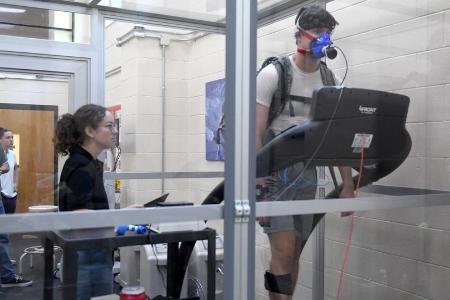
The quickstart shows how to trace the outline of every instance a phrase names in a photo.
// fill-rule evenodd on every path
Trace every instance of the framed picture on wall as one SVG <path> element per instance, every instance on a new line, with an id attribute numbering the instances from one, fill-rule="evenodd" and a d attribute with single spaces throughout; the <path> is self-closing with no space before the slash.
<path id="1" fill-rule="evenodd" d="M 225 98 L 225 79 L 219 79 L 211 82 L 207 82 L 205 86 L 205 108 L 206 130 L 205 136 L 206 150 L 206 160 L 211 161 L 223 161 L 225 157 L 224 150 L 224 138 L 222 132 L 219 130 L 222 113 L 222 109 Z"/>

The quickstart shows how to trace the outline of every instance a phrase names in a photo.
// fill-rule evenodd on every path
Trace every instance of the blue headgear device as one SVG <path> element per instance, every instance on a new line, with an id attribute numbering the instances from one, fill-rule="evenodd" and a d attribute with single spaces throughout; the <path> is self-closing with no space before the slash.
<path id="1" fill-rule="evenodd" d="M 315 39 L 311 42 L 310 48 L 311 52 L 311 56 L 314 58 L 319 59 L 325 56 L 326 56 L 331 59 L 335 58 L 337 53 L 333 56 L 333 51 L 335 52 L 337 51 L 333 48 L 329 46 L 331 46 L 333 42 L 331 40 L 330 34 L 326 32 L 320 35 Z"/>

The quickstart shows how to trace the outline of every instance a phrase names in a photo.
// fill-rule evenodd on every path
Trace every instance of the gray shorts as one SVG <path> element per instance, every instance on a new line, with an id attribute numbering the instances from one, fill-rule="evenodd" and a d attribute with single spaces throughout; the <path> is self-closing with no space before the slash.
<path id="1" fill-rule="evenodd" d="M 269 192 L 259 197 L 259 200 L 266 201 L 303 200 L 308 200 L 315 199 L 317 187 L 317 175 L 315 167 L 309 168 L 304 171 L 304 163 L 298 163 L 277 173 L 272 176 L 265 177 L 265 182 Z M 294 231 L 300 240 L 306 241 L 312 231 L 313 221 L 313 215 L 292 215 L 288 216 L 280 216 L 270 217 L 270 221 L 262 225 L 263 229 L 266 234 L 288 231 Z"/>

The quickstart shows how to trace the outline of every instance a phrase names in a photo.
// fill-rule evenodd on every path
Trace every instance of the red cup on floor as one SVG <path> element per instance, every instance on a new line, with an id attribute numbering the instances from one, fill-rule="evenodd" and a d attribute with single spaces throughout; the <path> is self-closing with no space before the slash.
<path id="1" fill-rule="evenodd" d="M 145 294 L 145 290 L 143 287 L 139 286 L 132 286 L 130 287 L 124 287 L 121 291 L 120 296 L 120 300 L 147 300 L 147 298 Z"/>

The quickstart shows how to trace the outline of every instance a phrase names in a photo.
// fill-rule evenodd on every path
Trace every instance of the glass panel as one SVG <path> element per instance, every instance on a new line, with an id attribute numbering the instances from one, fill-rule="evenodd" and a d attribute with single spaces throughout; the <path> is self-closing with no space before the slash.
<path id="1" fill-rule="evenodd" d="M 112 115 L 112 123 L 104 123 L 109 114 L 101 118 L 101 123 L 83 127 L 81 131 L 72 131 L 70 152 L 80 151 L 84 158 L 96 157 L 83 142 L 95 140 L 94 151 L 112 141 L 112 133 L 116 128 L 120 134 L 116 144 L 106 155 L 106 171 L 121 171 L 163 173 L 162 179 L 125 180 L 105 183 L 108 200 L 116 200 L 117 208 L 132 205 L 142 205 L 165 193 L 170 193 L 167 202 L 188 201 L 199 205 L 206 196 L 223 178 L 223 160 L 207 160 L 207 152 L 206 141 L 212 137 L 206 134 L 208 104 L 206 98 L 207 83 L 224 78 L 225 38 L 221 36 L 188 31 L 150 27 L 136 28 L 132 25 L 112 21 L 106 28 L 106 54 L 107 66 L 106 99 L 105 103 Z M 102 284 L 101 278 L 89 279 L 82 267 L 103 275 L 108 287 L 98 287 L 88 296 L 94 296 L 119 292 L 119 284 L 113 285 L 110 252 L 99 249 L 82 253 L 77 258 L 71 257 L 75 244 L 66 245 L 62 266 L 66 265 L 62 289 L 54 292 L 56 297 L 68 298 L 74 295 L 73 288 L 81 289 L 81 283 L 73 284 L 74 270 L 78 271 L 78 278 Z M 25 123 L 35 137 L 51 143 L 50 149 L 43 149 L 22 131 L 13 129 L 13 134 L 18 134 L 21 140 L 15 148 L 34 150 L 39 154 L 20 154 L 21 171 L 26 165 L 25 157 L 38 158 L 43 163 L 56 163 L 53 140 L 56 128 L 41 130 L 39 126 L 46 122 L 23 115 L 15 118 Z M 73 180 L 85 181 L 74 188 L 61 182 L 56 199 L 61 199 L 63 191 L 69 191 L 70 210 L 104 208 L 103 180 L 96 178 L 94 191 L 86 176 L 78 174 Z M 149 247 L 143 255 L 154 256 L 144 262 L 141 269 L 145 272 L 151 266 L 152 274 L 141 275 L 139 267 L 130 266 L 127 272 L 127 254 L 122 255 L 124 279 L 129 270 L 140 273 L 140 284 L 148 291 L 164 293 L 166 283 L 172 281 L 164 275 L 164 258 L 167 263 L 174 261 L 157 254 L 165 252 L 157 247 Z M 20 212 L 42 212 L 42 204 L 55 204 L 55 187 L 58 180 L 56 170 L 52 174 L 45 170 L 36 172 L 37 183 L 33 182 L 25 172 L 27 187 L 37 190 L 32 203 L 41 206 L 30 208 L 21 193 L 19 200 L 25 207 Z M 182 287 L 182 295 L 205 292 L 206 244 L 201 242 L 191 257 L 196 260 L 196 265 L 186 273 L 192 278 L 189 289 Z M 24 278 L 34 280 L 35 284 L 29 290 L 13 291 L 6 296 L 11 299 L 31 293 L 36 297 L 46 292 L 42 288 L 44 270 L 50 263 L 41 261 L 35 273 L 24 266 L 23 271 Z M 204 228 L 205 221 L 176 223 L 157 227 L 158 238 L 167 231 L 186 230 L 191 237 L 193 231 Z M 17 260 L 28 245 L 39 245 L 38 238 L 28 244 L 23 234 L 13 235 L 12 257 Z M 222 277 L 223 239 L 216 240 L 218 261 L 213 261 L 212 275 L 218 268 L 217 285 L 219 291 L 223 290 Z M 72 218 L 58 211 L 36 226 L 68 224 Z M 81 246 L 101 248 L 102 228 L 97 228 L 89 235 L 94 239 L 82 241 Z M 52 226 L 48 235 L 58 234 L 59 246 L 72 237 L 81 235 L 85 230 L 72 230 L 62 235 Z M 19 96 L 24 91 L 34 91 L 33 87 L 22 85 L 16 88 L 9 82 L 4 87 L 4 97 L 8 100 L 9 92 Z M 113 228 L 107 228 L 107 245 L 112 245 L 115 233 Z M 217 233 L 223 234 L 222 222 L 208 222 L 208 226 L 217 229 Z M 42 89 L 56 97 L 57 93 L 41 83 L 35 93 L 40 93 Z M 81 226 L 87 219 L 79 211 L 74 223 Z M 64 129 L 73 129 L 79 119 L 67 117 L 68 126 Z M 174 177 L 174 172 L 189 172 L 188 176 L 173 178 L 164 178 L 165 173 Z M 216 107 L 214 113 L 216 127 L 220 116 L 218 100 L 214 99 Z M 53 190 L 38 189 L 51 179 Z M 48 76 L 24 74 L 24 78 L 32 80 Z M 30 225 L 38 214 L 21 219 Z M 27 99 L 10 97 L 17 103 L 27 103 Z M 77 192 L 84 193 L 87 189 L 88 199 L 78 197 Z M 100 165 L 95 164 L 96 177 L 102 170 Z M 11 123 L 3 115 L 1 126 Z M 87 137 L 82 142 L 75 140 L 84 133 Z M 41 153 L 52 154 L 52 158 L 40 157 Z M 60 116 L 57 112 L 52 120 L 52 126 Z M 61 170 L 64 161 L 60 159 L 57 171 Z M 71 171 L 70 164 L 64 164 L 64 170 Z M 156 288 L 148 286 L 161 278 L 161 282 L 156 282 Z M 147 223 L 158 223 L 149 216 Z M 69 104 L 59 112 L 67 113 Z M 60 281 L 56 279 L 53 286 L 60 286 Z M 67 99 L 69 83 L 65 82 Z M 106 290 L 111 284 L 116 290 Z M 97 217 L 106 212 L 95 212 Z M 163 55 L 161 44 L 166 47 Z M 173 221 L 180 221 L 174 214 Z M 127 232 L 126 236 L 134 234 Z"/>
<path id="2" fill-rule="evenodd" d="M 140 11 L 172 16 L 215 22 L 224 22 L 225 14 L 225 0 L 219 0 L 189 1 L 171 0 L 159 1 L 150 3 L 144 0 L 103 0 L 98 4 L 101 6 L 108 6 L 130 10 Z"/>
<path id="3" fill-rule="evenodd" d="M 315 201 L 295 202 L 291 206 L 279 202 L 263 204 L 262 200 L 337 198 L 333 177 L 327 166 L 333 165 L 338 185 L 343 181 L 337 166 L 352 166 L 353 189 L 357 198 L 367 198 L 367 209 L 383 203 L 396 203 L 424 195 L 449 193 L 448 145 L 442 137 L 450 117 L 446 112 L 449 80 L 446 74 L 450 43 L 446 29 L 449 4 L 438 1 L 429 1 L 425 3 L 391 3 L 387 7 L 383 1 L 336 1 L 327 4 L 327 9 L 339 23 L 331 37 L 338 54 L 334 60 L 325 36 L 314 42 L 320 50 L 326 50 L 327 57 L 322 59 L 334 73 L 338 85 L 344 81 L 345 88 L 328 88 L 314 94 L 305 119 L 292 125 L 297 127 L 278 133 L 285 138 L 275 137 L 260 154 L 260 166 L 276 173 L 260 190 L 262 195 L 257 205 L 261 211 L 285 215 L 260 218 L 268 235 L 257 224 L 256 257 L 256 294 L 263 299 L 269 295 L 264 286 L 264 274 L 267 269 L 275 275 L 297 274 L 297 256 L 300 263 L 299 276 L 290 276 L 296 289 L 292 299 L 312 299 L 312 294 L 323 290 L 312 290 L 317 268 L 315 258 L 321 249 L 315 234 L 310 235 L 309 222 L 305 225 L 305 216 L 294 215 L 312 207 L 320 207 Z M 448 241 L 447 206 L 437 207 L 394 209 L 352 213 L 327 213 L 325 220 L 325 278 L 324 299 L 425 299 L 444 298 L 449 294 L 446 282 L 448 263 L 446 247 Z M 302 22 L 297 45 L 293 44 L 295 28 L 293 17 L 258 29 L 258 66 L 267 56 L 294 54 L 291 96 L 305 96 L 294 92 L 306 89 L 295 83 L 300 74 L 304 78 L 298 81 L 306 85 L 315 72 L 319 80 L 314 89 L 326 83 L 316 59 L 316 68 L 307 72 L 308 64 L 322 54 L 309 46 L 313 43 L 305 31 L 317 36 L 321 31 Z M 326 168 L 309 179 L 300 171 L 293 184 L 288 172 L 279 170 L 298 161 Z M 270 74 L 264 69 L 258 75 L 258 96 L 270 89 Z M 293 196 L 287 198 L 279 198 L 270 193 L 285 185 Z M 312 186 L 317 190 L 315 197 L 300 189 L 295 196 L 295 187 Z M 295 246 L 304 238 L 309 238 L 302 253 Z M 277 98 L 273 95 L 279 87 L 274 83 L 269 99 L 269 105 Z M 410 40 L 421 35 L 420 43 L 412 45 Z M 322 207 L 327 210 L 337 204 L 333 201 Z M 423 202 L 432 201 L 432 196 L 423 196 Z M 346 241 L 352 229 L 354 233 L 350 242 Z M 295 100 L 303 100 L 290 96 L 295 110 Z M 341 272 L 342 265 L 347 259 L 346 270 Z M 271 66 L 277 79 L 278 70 Z M 348 205 L 350 201 L 342 200 L 342 205 Z M 352 209 L 342 206 L 339 211 Z M 284 109 L 289 113 L 289 103 Z M 349 244 L 349 253 L 344 251 Z M 340 297 L 335 296 L 340 288 Z"/>
<path id="4" fill-rule="evenodd" d="M 272 138 L 292 126 L 307 122 L 311 99 L 314 88 L 320 80 L 316 80 L 317 74 L 313 73 L 317 68 L 317 64 L 311 69 L 302 71 L 293 61 L 296 55 L 296 44 L 294 19 L 298 11 L 292 11 L 292 16 L 258 29 L 257 52 L 257 67 L 259 71 L 257 79 L 256 106 L 256 140 L 257 150 L 261 151 L 257 157 L 257 201 L 275 201 L 297 199 L 306 200 L 316 198 L 317 188 L 325 183 L 318 181 L 314 164 L 303 163 L 300 159 L 296 165 L 292 163 L 290 155 L 281 152 L 281 148 L 290 152 L 292 156 L 296 156 L 294 149 L 301 151 L 302 145 L 286 145 L 274 151 L 266 150 Z M 265 287 L 265 276 L 275 289 L 276 282 L 274 278 L 269 278 L 270 274 L 285 275 L 280 284 L 286 288 L 283 293 L 287 293 L 297 281 L 297 270 L 295 266 L 298 262 L 302 245 L 307 239 L 312 229 L 313 223 L 313 216 L 286 216 L 260 217 L 256 223 L 255 276 L 255 299 L 269 299 L 269 295 Z M 277 72 L 280 65 L 266 64 L 268 57 L 286 57 L 286 62 L 281 61 L 283 69 L 291 69 L 292 88 L 284 92 L 308 100 L 303 102 L 296 101 L 292 103 L 295 117 L 291 117 L 288 104 L 284 108 L 283 113 L 273 120 L 269 115 L 269 109 L 277 91 L 280 86 L 278 81 L 281 76 L 284 80 L 284 75 L 279 76 Z M 258 4 L 258 10 L 262 10 L 273 3 L 264 2 Z M 295 282 L 291 287 L 287 287 L 285 282 Z M 275 298 L 275 293 L 272 299 L 289 299 L 287 298 Z M 309 295 L 300 299 L 311 299 Z M 281 162 L 283 169 L 277 169 Z M 266 271 L 272 272 L 266 276 Z M 301 297 L 295 295 L 297 300 Z"/>
<path id="5" fill-rule="evenodd" d="M 4 35 L 24 37 L 44 39 L 67 42 L 86 43 L 90 43 L 90 15 L 76 14 L 67 12 L 25 7 L 0 4 L 0 35 Z"/>
<path id="6" fill-rule="evenodd" d="M 157 179 L 121 180 L 119 184 L 109 183 L 108 187 L 121 186 L 115 189 L 116 207 L 124 207 L 135 204 L 144 204 L 169 192 L 166 203 L 187 202 L 200 205 L 216 185 L 223 181 L 223 145 L 213 142 L 219 124 L 224 94 L 225 36 L 172 28 L 134 24 L 108 20 L 106 24 L 105 47 L 106 73 L 106 106 L 113 112 L 119 127 L 119 146 L 113 151 L 121 153 L 115 172 L 143 172 L 153 174 Z M 159 291 L 164 292 L 165 276 L 165 267 L 154 269 L 154 256 L 164 265 L 164 258 L 157 253 L 165 250 L 159 246 L 140 248 L 140 257 L 148 257 L 153 269 L 150 273 L 141 270 L 148 268 L 142 266 L 139 274 L 128 271 L 132 268 L 133 249 L 121 250 L 121 259 L 126 260 L 119 276 L 119 284 L 124 287 L 134 281 L 152 292 L 151 297 L 156 297 Z M 205 243 L 197 243 L 188 272 L 187 286 L 182 291 L 182 295 L 198 296 L 206 300 Z M 209 220 L 206 225 L 216 230 L 218 235 L 217 246 L 216 281 L 218 297 L 223 293 L 223 221 Z M 185 230 L 193 224 L 182 222 L 169 225 L 172 229 Z M 108 170 L 113 170 L 114 161 L 110 160 L 107 165 Z M 187 172 L 177 176 L 175 172 Z M 202 228 L 206 224 L 200 221 Z"/>
<path id="7" fill-rule="evenodd" d="M 151 2 L 143 0 L 101 0 L 98 5 L 101 6 L 106 6 L 130 10 L 153 13 L 171 16 L 187 18 L 206 21 L 225 23 L 225 0 L 204 0 L 200 1 L 196 0 L 185 1 L 179 0 L 171 0 L 153 1 Z M 272 8 L 276 10 L 277 6 L 283 4 L 283 1 L 275 0 L 258 0 L 258 10 L 269 8 Z"/>
<path id="8" fill-rule="evenodd" d="M 61 170 L 63 159 L 56 156 L 53 143 L 54 133 L 57 118 L 68 112 L 69 100 L 69 78 L 58 75 L 0 72 L 0 111 L 1 127 L 7 128 L 7 132 L 0 130 L 2 134 L 1 142 L 2 146 L 7 152 L 8 163 L 10 170 L 1 176 L 2 193 L 2 202 L 0 206 L 0 214 L 21 214 L 31 212 L 56 211 L 55 200 L 55 188 L 58 181 L 58 175 Z M 4 234 L 0 234 L 0 252 L 2 264 L 2 299 L 12 299 L 27 296 L 34 299 L 43 299 L 42 289 L 43 283 L 43 259 L 40 234 L 36 233 L 25 234 L 11 234 L 8 239 Z M 23 275 L 22 279 L 16 280 L 15 275 Z M 57 262 L 62 253 L 58 252 L 56 256 Z M 34 283 L 29 286 L 31 279 Z M 57 290 L 55 297 L 60 293 Z"/>
<path id="9" fill-rule="evenodd" d="M 118 299 L 120 293 L 125 295 L 127 288 L 140 286 L 142 291 L 151 299 L 166 294 L 167 284 L 172 284 L 170 288 L 171 295 L 181 295 L 173 298 L 184 299 L 191 297 L 207 297 L 208 277 L 216 285 L 219 299 L 223 288 L 223 235 L 217 236 L 214 230 L 206 228 L 204 221 L 194 222 L 153 224 L 149 227 L 139 225 L 139 233 L 129 229 L 127 225 L 115 228 L 94 228 L 78 230 L 24 233 L 7 235 L 0 234 L 0 245 L 2 253 L 2 276 L 2 299 L 8 300 L 29 295 L 33 299 L 67 299 L 77 295 L 84 295 L 82 299 L 96 299 L 96 297 Z M 194 242 L 191 246 L 184 244 L 180 247 L 192 249 L 191 259 L 181 263 L 185 269 L 184 271 L 177 269 L 178 245 L 177 239 Z M 208 252 L 209 247 L 216 252 L 216 260 L 209 259 Z M 17 281 L 13 269 L 16 269 L 24 276 Z M 183 281 L 176 279 L 180 272 L 184 272 Z M 149 243 L 156 238 L 161 243 Z M 181 251 L 180 256 L 187 256 L 186 252 Z M 49 289 L 43 288 L 46 283 Z M 49 250 L 53 248 L 53 256 Z"/>
<path id="10" fill-rule="evenodd" d="M 133 24 L 120 22 L 111 22 L 106 29 L 106 105 L 116 112 L 116 119 L 119 124 L 121 157 L 118 171 L 137 172 L 207 172 L 223 172 L 223 155 L 215 152 L 221 144 L 214 143 L 214 135 L 219 123 L 223 98 L 223 86 L 225 51 L 225 40 L 224 36 L 160 27 L 137 26 Z M 128 198 L 137 203 L 149 202 L 149 197 L 158 196 L 167 192 L 171 193 L 168 200 L 201 202 L 206 195 L 222 178 L 206 179 L 164 179 L 136 181 L 129 186 L 127 182 L 123 182 L 121 200 L 126 203 Z M 207 86 L 214 84 L 216 80 L 221 80 L 222 93 L 212 93 L 211 98 L 205 99 L 205 93 L 211 93 Z M 168 42 L 164 48 L 160 44 Z"/>
<path id="11" fill-rule="evenodd" d="M 387 9 L 377 0 L 369 7 L 362 3 L 350 7 L 343 1 L 335 1 L 327 6 L 342 21 L 336 33 L 336 43 L 340 45 L 349 58 L 350 66 L 347 85 L 358 86 L 404 94 L 410 98 L 409 110 L 406 127 L 412 138 L 412 149 L 404 163 L 390 175 L 377 182 L 378 187 L 370 189 L 375 193 L 400 195 L 404 193 L 419 194 L 425 189 L 435 193 L 449 190 L 448 183 L 441 180 L 448 177 L 447 160 L 448 146 L 439 142 L 438 132 L 445 129 L 449 117 L 446 112 L 444 101 L 448 96 L 447 78 L 435 75 L 447 68 L 441 61 L 449 52 L 448 35 L 445 31 L 446 13 L 450 6 L 436 1 L 405 5 L 399 11 L 397 3 Z M 351 244 L 345 273 L 334 271 L 335 276 L 326 275 L 325 290 L 328 294 L 337 294 L 337 279 L 341 277 L 340 299 L 356 299 L 358 294 L 376 297 L 403 299 L 440 298 L 448 292 L 447 286 L 441 279 L 448 276 L 445 270 L 449 261 L 444 248 L 447 241 L 446 207 L 367 212 L 356 214 Z M 326 244 L 326 270 L 334 269 L 334 262 L 342 263 L 334 257 L 342 257 L 343 236 L 348 236 L 350 220 L 329 217 L 326 221 L 326 239 L 332 242 Z M 421 42 L 413 47 L 409 45 L 410 37 L 418 35 L 422 36 Z M 358 18 L 377 20 L 362 26 Z M 332 65 L 336 68 L 342 68 L 343 63 L 341 58 Z M 364 267 L 360 262 L 364 258 Z"/>
<path id="12" fill-rule="evenodd" d="M 448 233 L 449 229 L 448 218 L 449 206 L 442 207 L 395 209 L 355 213 L 353 226 L 351 217 L 343 218 L 335 214 L 327 214 L 325 222 L 325 285 L 324 289 L 325 299 L 336 299 L 339 292 L 339 299 L 383 298 L 388 299 L 446 299 L 449 290 L 446 278 L 450 275 L 448 269 L 450 261 L 447 248 L 450 241 Z M 314 250 L 313 246 L 307 245 L 302 260 L 300 267 L 305 275 L 299 282 L 299 295 L 304 294 L 308 295 L 311 291 L 311 255 Z"/>

